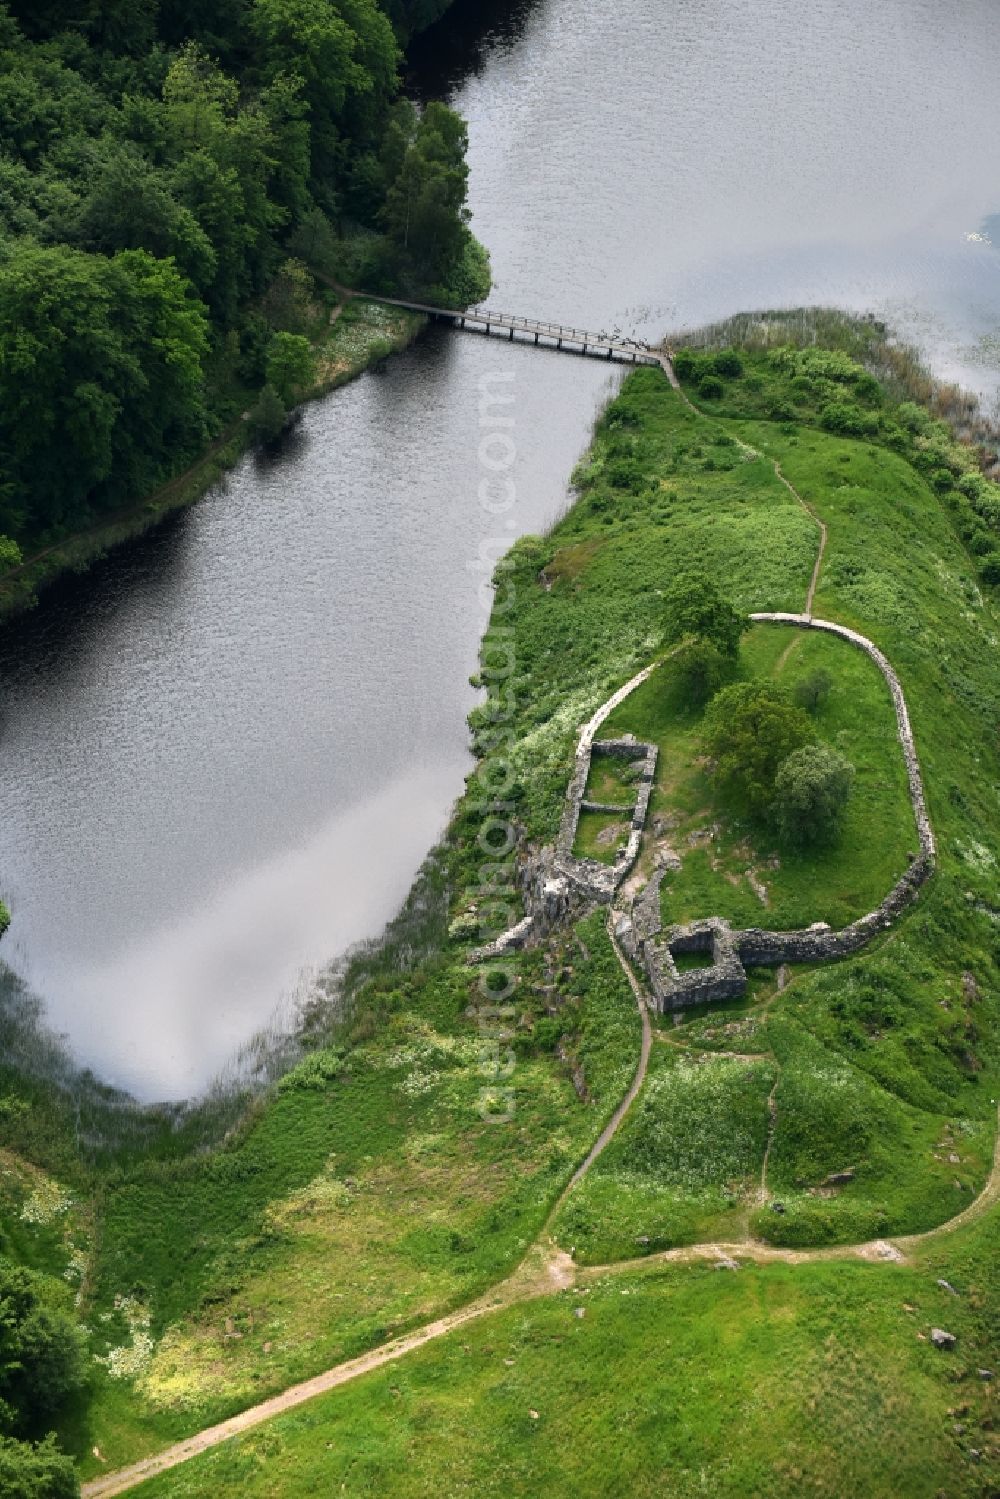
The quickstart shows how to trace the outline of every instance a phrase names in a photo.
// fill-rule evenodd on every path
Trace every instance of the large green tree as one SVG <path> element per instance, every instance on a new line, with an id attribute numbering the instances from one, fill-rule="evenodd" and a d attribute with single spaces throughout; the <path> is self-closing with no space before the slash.
<path id="1" fill-rule="evenodd" d="M 300 77 L 311 112 L 313 177 L 319 180 L 343 166 L 346 139 L 364 139 L 396 86 L 398 50 L 390 22 L 372 0 L 254 0 L 250 14 L 250 28 L 258 47 L 262 74 L 269 83 L 282 76 Z"/>
<path id="2" fill-rule="evenodd" d="M 36 1446 L 0 1435 L 0 1493 L 7 1499 L 75 1499 L 79 1494 L 79 1485 L 72 1460 L 60 1453 L 52 1437 Z"/>
<path id="3" fill-rule="evenodd" d="M 702 570 L 688 568 L 671 578 L 664 589 L 662 617 L 665 641 L 670 645 L 689 638 L 705 642 L 715 648 L 721 656 L 732 659 L 738 655 L 740 638 L 747 626 L 747 621 L 722 594 L 710 576 Z"/>
<path id="4" fill-rule="evenodd" d="M 440 103 L 432 102 L 419 118 L 414 114 L 408 118 L 412 133 L 407 140 L 407 116 L 400 112 L 393 121 L 393 135 L 387 142 L 384 158 L 390 170 L 398 160 L 398 169 L 386 196 L 385 221 L 394 240 L 412 258 L 420 274 L 431 280 L 445 277 L 460 256 L 467 239 L 468 133 L 462 118 Z"/>
<path id="5" fill-rule="evenodd" d="M 14 533 L 30 520 L 42 528 L 107 503 L 138 497 L 155 480 L 173 449 L 198 441 L 204 434 L 202 359 L 207 351 L 206 317 L 174 265 L 141 251 L 126 251 L 110 259 L 62 247 L 40 247 L 26 241 L 0 262 L 0 465 L 7 478 Z"/>
<path id="6" fill-rule="evenodd" d="M 705 745 L 715 761 L 715 777 L 721 788 L 757 816 L 766 813 L 771 803 L 778 769 L 793 752 L 812 742 L 815 736 L 808 715 L 769 684 L 752 681 L 734 683 L 722 689 L 710 703 L 705 716 Z"/>
<path id="7" fill-rule="evenodd" d="M 772 814 L 781 839 L 790 846 L 799 848 L 830 841 L 837 833 L 847 807 L 854 778 L 854 766 L 831 745 L 817 743 L 805 745 L 791 753 L 780 765 L 775 778 Z"/>
<path id="8" fill-rule="evenodd" d="M 13 1431 L 33 1433 L 43 1426 L 84 1383 L 85 1372 L 83 1336 L 75 1323 L 57 1303 L 44 1278 L 0 1257 L 0 1398 L 6 1413 L 3 1424 Z"/>

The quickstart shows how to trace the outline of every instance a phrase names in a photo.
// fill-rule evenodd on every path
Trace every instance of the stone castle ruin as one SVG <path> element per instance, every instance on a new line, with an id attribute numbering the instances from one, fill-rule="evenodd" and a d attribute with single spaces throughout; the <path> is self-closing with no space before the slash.
<path id="1" fill-rule="evenodd" d="M 660 886 L 666 870 L 658 869 L 626 910 L 613 910 L 613 930 L 621 948 L 645 970 L 654 1005 L 661 1013 L 738 998 L 745 994 L 748 968 L 837 960 L 857 952 L 880 932 L 889 928 L 912 901 L 933 869 L 936 849 L 905 699 L 898 678 L 884 654 L 866 637 L 844 626 L 800 614 L 760 613 L 749 616 L 754 623 L 775 623 L 825 631 L 864 651 L 880 670 L 891 692 L 920 849 L 901 878 L 875 910 L 837 932 L 821 921 L 805 929 L 785 932 L 754 928 L 735 930 L 717 915 L 663 929 L 660 911 Z M 596 730 L 623 700 L 655 671 L 655 662 L 629 681 L 601 706 L 582 730 L 556 845 L 526 867 L 524 885 L 528 915 L 494 942 L 470 955 L 473 962 L 518 948 L 573 915 L 600 904 L 614 905 L 617 892 L 638 858 L 655 776 L 658 747 L 627 736 L 597 741 Z M 573 854 L 581 812 L 589 810 L 630 816 L 628 842 L 611 864 Z M 625 759 L 634 765 L 635 801 L 631 808 L 591 801 L 585 796 L 593 760 L 601 755 Z M 706 960 L 696 966 L 679 968 L 676 959 L 696 955 Z"/>

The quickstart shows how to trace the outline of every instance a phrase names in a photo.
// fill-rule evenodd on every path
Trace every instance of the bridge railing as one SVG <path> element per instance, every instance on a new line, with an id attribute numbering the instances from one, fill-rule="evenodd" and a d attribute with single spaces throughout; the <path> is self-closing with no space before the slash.
<path id="1" fill-rule="evenodd" d="M 470 308 L 456 315 L 462 318 L 549 336 L 596 344 L 601 343 L 616 347 L 635 348 L 648 351 L 648 345 L 637 340 L 605 332 L 597 332 L 506 313 L 490 309 Z"/>

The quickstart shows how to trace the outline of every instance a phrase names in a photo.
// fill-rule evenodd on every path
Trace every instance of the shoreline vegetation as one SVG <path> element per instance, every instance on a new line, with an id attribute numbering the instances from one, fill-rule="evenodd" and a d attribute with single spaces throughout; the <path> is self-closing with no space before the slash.
<path id="1" fill-rule="evenodd" d="M 240 453 L 250 428 L 273 441 L 298 405 L 408 340 L 415 328 L 407 318 L 350 305 L 331 327 L 323 279 L 366 288 L 367 294 L 462 306 L 485 297 L 490 285 L 489 256 L 469 230 L 467 128 L 458 114 L 436 100 L 417 108 L 401 91 L 402 42 L 445 8 L 435 0 L 392 0 L 390 15 L 376 0 L 158 0 L 72 7 L 59 0 L 0 0 L 0 117 L 5 124 L 0 196 L 0 615 L 31 600 L 31 589 L 65 565 L 79 568 L 97 552 L 195 496 Z M 368 350 L 360 328 L 372 323 Z"/>
<path id="2" fill-rule="evenodd" d="M 38 604 L 40 591 L 68 573 L 80 573 L 115 549 L 153 529 L 174 512 L 192 506 L 228 474 L 251 448 L 268 446 L 255 425 L 252 405 L 229 423 L 226 428 L 185 471 L 160 486 L 140 502 L 49 545 L 0 577 L 0 622 Z M 380 303 L 377 299 L 350 293 L 321 299 L 325 317 L 321 331 L 310 340 L 315 360 L 308 387 L 302 390 L 290 416 L 295 418 L 305 404 L 321 399 L 409 346 L 426 325 L 426 317 Z"/>
<path id="3" fill-rule="evenodd" d="M 656 368 L 635 372 L 607 408 L 575 473 L 573 503 L 547 536 L 522 537 L 496 568 L 505 598 L 481 644 L 483 701 L 469 717 L 478 766 L 398 918 L 330 975 L 280 1078 L 205 1105 L 133 1112 L 92 1078 L 19 1073 L 0 1057 L 0 1245 L 85 1332 L 89 1375 L 51 1421 L 84 1478 L 111 1473 L 338 1364 L 468 1305 L 540 1253 L 566 1269 L 568 1290 L 463 1331 L 463 1352 L 451 1337 L 335 1395 L 236 1440 L 140 1492 L 287 1494 L 361 1482 L 399 1499 L 474 1472 L 477 1492 L 593 1492 L 626 1460 L 632 1490 L 717 1491 L 893 1494 L 910 1483 L 909 1452 L 939 1488 L 971 1497 L 1000 1461 L 990 1431 L 988 1379 L 1000 1356 L 988 1309 L 998 1293 L 995 1208 L 953 1235 L 910 1241 L 962 1215 L 990 1177 L 1000 1085 L 1000 954 L 996 948 L 1000 689 L 993 664 L 999 624 L 989 569 L 1000 525 L 984 442 L 964 444 L 910 392 L 914 374 L 872 373 L 885 331 L 854 318 L 765 314 L 676 356 L 681 392 Z M 499 929 L 557 833 L 580 723 L 665 645 L 664 588 L 695 559 L 736 613 L 797 610 L 814 584 L 816 613 L 871 637 L 904 685 L 940 860 L 917 905 L 861 955 L 839 963 L 751 973 L 747 999 L 652 1020 L 648 1075 L 605 1150 L 571 1192 L 566 1189 L 630 1089 L 643 1044 L 635 993 L 599 911 L 557 925 L 539 942 L 477 971 L 467 954 Z M 722 899 L 764 923 L 795 901 L 808 913 L 845 899 L 844 851 L 865 860 L 864 815 L 879 826 L 856 899 L 883 885 L 882 844 L 904 859 L 911 828 L 890 712 L 860 655 L 845 662 L 800 631 L 791 640 L 751 633 L 724 672 L 792 694 L 818 681 L 815 725 L 857 768 L 844 828 L 833 841 L 791 850 L 712 778 L 700 718 L 659 668 L 617 723 L 662 745 L 640 869 L 672 852 L 662 915 L 710 915 Z M 683 1444 L 657 1416 L 644 1443 L 632 1441 L 635 1359 L 646 1360 L 661 1403 L 677 1365 L 710 1396 L 704 1422 L 690 1400 Z M 483 788 L 509 787 L 519 848 L 483 879 Z M 594 1427 L 594 1399 L 574 1394 L 600 1368 L 599 1388 L 630 1392 L 610 1426 Z M 498 621 L 515 651 L 519 693 L 510 699 L 494 648 Z M 720 1444 L 714 1409 L 732 1410 L 737 1472 Z M 794 1454 L 775 1442 L 768 1411 L 789 1411 Z M 719 1243 L 745 1270 L 720 1276 L 702 1252 Z M 483 1092 L 511 1090 L 510 1114 L 484 1117 Z M 649 1342 L 650 1317 L 678 1347 L 664 1365 Z M 831 1257 L 861 1242 L 884 1247 L 859 1266 Z M 505 1020 L 481 997 L 505 974 Z M 958 1336 L 956 1353 L 929 1344 L 932 1324 Z M 883 1388 L 885 1346 L 908 1375 Z M 865 1488 L 856 1465 L 878 1461 L 879 1480 Z M 746 1395 L 756 1380 L 769 1391 L 763 1408 Z M 724 1351 L 739 1326 L 738 1369 Z M 778 1327 L 782 1356 L 761 1353 Z M 817 574 L 818 520 L 827 542 Z"/>

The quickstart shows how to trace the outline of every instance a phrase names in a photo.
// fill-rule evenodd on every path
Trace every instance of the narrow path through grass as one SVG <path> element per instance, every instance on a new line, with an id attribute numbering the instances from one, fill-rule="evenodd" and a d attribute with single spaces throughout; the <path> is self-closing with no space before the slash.
<path id="1" fill-rule="evenodd" d="M 818 551 L 807 592 L 804 614 L 808 617 L 812 616 L 813 604 L 823 562 L 828 538 L 828 530 L 825 523 L 785 476 L 777 460 L 770 460 L 776 477 L 785 487 L 818 527 L 820 534 Z M 710 420 L 710 416 L 692 402 L 680 384 L 668 354 L 661 351 L 658 355 L 661 366 L 671 385 L 686 406 L 699 417 Z M 737 446 L 746 452 L 759 456 L 756 451 L 740 439 L 736 437 Z"/>
<path id="2" fill-rule="evenodd" d="M 100 1499 L 121 1493 L 287 1411 L 400 1358 L 434 1340 L 492 1312 L 613 1275 L 631 1275 L 669 1263 L 741 1257 L 755 1262 L 797 1265 L 819 1261 L 859 1259 L 872 1262 L 899 1262 L 909 1250 L 972 1221 L 1000 1201 L 1000 1130 L 997 1137 L 991 1169 L 982 1193 L 962 1213 L 930 1230 L 885 1241 L 877 1240 L 812 1249 L 792 1249 L 767 1245 L 751 1238 L 748 1220 L 745 1236 L 734 1242 L 704 1242 L 583 1269 L 553 1243 L 549 1231 L 557 1213 L 619 1131 L 645 1081 L 653 1037 L 646 994 L 614 938 L 610 913 L 607 927 L 612 946 L 637 1002 L 642 1022 L 642 1038 L 634 1077 L 612 1116 L 557 1199 L 539 1236 L 515 1271 L 506 1280 L 467 1305 L 324 1372 L 160 1452 L 115 1473 L 103 1475 L 82 1486 L 83 1499 Z M 827 528 L 773 461 L 776 476 L 817 525 L 821 537 L 807 593 L 805 614 L 810 617 L 827 544 Z M 768 1165 L 777 1122 L 777 1076 L 767 1099 L 769 1125 L 760 1178 L 759 1199 L 766 1202 Z M 703 416 L 681 389 L 667 353 L 660 354 L 660 364 L 671 385 L 692 410 Z M 647 676 L 652 666 L 626 686 L 630 688 Z"/>
<path id="3" fill-rule="evenodd" d="M 969 1223 L 1000 1201 L 1000 1126 L 997 1135 L 991 1171 L 982 1192 L 962 1213 L 930 1230 L 893 1239 L 800 1250 L 770 1246 L 748 1237 L 732 1242 L 714 1241 L 690 1245 L 600 1266 L 578 1268 L 568 1254 L 557 1249 L 548 1236 L 548 1227 L 568 1195 L 586 1174 L 620 1128 L 645 1080 L 652 1040 L 646 997 L 612 935 L 612 945 L 637 1000 L 643 1023 L 640 1056 L 635 1075 L 620 1105 L 557 1201 L 541 1235 L 513 1275 L 485 1295 L 455 1311 L 363 1355 L 347 1361 L 123 1470 L 97 1478 L 81 1487 L 82 1499 L 109 1499 L 291 1409 L 396 1360 L 474 1320 L 504 1308 L 558 1292 L 589 1281 L 671 1263 L 705 1260 L 724 1261 L 738 1256 L 762 1263 L 806 1264 L 824 1260 L 851 1259 L 898 1264 L 906 1251 Z M 762 1191 L 766 1191 L 767 1160 L 773 1135 L 774 1111 L 762 1169 Z M 767 1103 L 772 1111 L 776 1082 Z"/>

